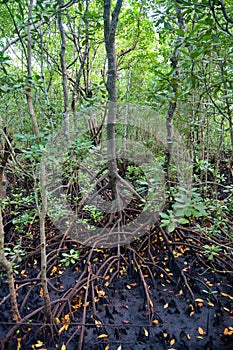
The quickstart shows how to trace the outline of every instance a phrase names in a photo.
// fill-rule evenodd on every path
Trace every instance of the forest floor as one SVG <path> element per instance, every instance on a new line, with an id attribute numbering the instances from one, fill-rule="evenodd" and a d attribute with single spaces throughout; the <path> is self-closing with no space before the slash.
<path id="1" fill-rule="evenodd" d="M 19 274 L 16 278 L 18 300 L 22 321 L 17 325 L 12 323 L 10 311 L 9 291 L 4 276 L 0 279 L 0 322 L 1 350 L 16 349 L 60 349 L 63 343 L 68 350 L 77 350 L 83 329 L 83 350 L 114 349 L 152 349 L 161 350 L 202 349 L 217 350 L 222 348 L 224 344 L 230 342 L 233 333 L 232 286 L 231 274 L 217 271 L 218 267 L 211 264 L 190 245 L 177 244 L 170 252 L 157 226 L 150 234 L 128 247 L 121 248 L 120 257 L 116 249 L 83 249 L 79 260 L 73 266 L 65 267 L 59 260 L 59 254 L 61 238 L 54 233 L 50 239 L 48 251 L 49 261 L 49 287 L 55 324 L 49 325 L 43 322 L 43 297 L 40 281 L 39 247 L 30 255 L 23 259 L 18 268 Z M 65 238 L 62 249 L 68 251 L 71 247 L 79 250 L 77 243 Z M 151 242 L 148 248 L 148 236 Z"/>
<path id="2" fill-rule="evenodd" d="M 127 245 L 114 248 L 93 248 L 82 246 L 57 230 L 48 217 L 46 221 L 46 228 L 48 263 L 48 285 L 51 301 L 52 321 L 45 320 L 43 291 L 40 280 L 40 237 L 38 225 L 36 221 L 23 228 L 24 232 L 30 232 L 30 235 L 16 230 L 11 210 L 5 212 L 5 221 L 6 245 L 15 253 L 8 256 L 14 263 L 17 298 L 21 320 L 16 324 L 11 319 L 9 291 L 4 271 L 0 271 L 0 350 L 26 350 L 30 349 L 47 350 L 63 349 L 74 350 L 218 350 L 232 342 L 233 334 L 232 246 L 229 242 L 229 235 L 224 235 L 227 229 L 232 230 L 232 225 L 213 237 L 215 244 L 227 248 L 217 252 L 211 260 L 202 247 L 211 243 L 209 237 L 199 231 L 195 222 L 190 221 L 189 225 L 179 226 L 171 234 L 162 228 L 159 221 L 142 236 Z M 201 219 L 201 227 L 208 227 L 212 225 L 212 221 Z M 14 208 L 15 216 L 24 213 L 25 208 Z M 65 265 L 64 259 L 68 259 L 74 253 L 74 258 Z M 232 217 L 227 221 L 232 224 Z"/>

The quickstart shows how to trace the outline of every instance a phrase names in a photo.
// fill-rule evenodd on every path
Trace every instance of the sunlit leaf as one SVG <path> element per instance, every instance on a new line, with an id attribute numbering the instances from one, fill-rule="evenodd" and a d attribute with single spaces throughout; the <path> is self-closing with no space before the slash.
<path id="1" fill-rule="evenodd" d="M 174 338 L 170 340 L 170 345 L 174 345 L 175 343 L 175 339 Z"/>
<path id="2" fill-rule="evenodd" d="M 214 304 L 212 302 L 208 302 L 207 304 L 212 307 L 214 307 Z"/>
<path id="3" fill-rule="evenodd" d="M 97 337 L 100 339 L 108 337 L 108 335 L 106 334 L 102 334 Z"/>
<path id="4" fill-rule="evenodd" d="M 227 297 L 232 300 L 233 300 L 233 296 L 230 295 L 226 293 L 222 292 L 221 291 L 221 295 Z"/>
<path id="5" fill-rule="evenodd" d="M 42 346 L 43 346 L 43 342 L 39 340 L 38 339 L 37 344 L 33 345 L 37 348 L 38 348 Z"/>
<path id="6" fill-rule="evenodd" d="M 60 336 L 66 328 L 66 325 L 64 325 L 59 329 L 58 334 Z"/>
<path id="7" fill-rule="evenodd" d="M 21 348 L 21 338 L 17 338 L 17 350 L 20 350 Z"/>
<path id="8" fill-rule="evenodd" d="M 53 267 L 50 273 L 50 276 L 52 276 L 56 273 L 57 269 L 57 266 L 53 266 Z"/>
<path id="9" fill-rule="evenodd" d="M 158 324 L 159 322 L 160 321 L 156 319 L 151 322 L 154 324 Z"/>
<path id="10" fill-rule="evenodd" d="M 200 327 L 198 327 L 198 332 L 200 335 L 204 335 L 205 333 L 205 331 Z"/>
<path id="11" fill-rule="evenodd" d="M 223 307 L 224 310 L 230 313 L 231 311 L 229 308 Z"/>
<path id="12" fill-rule="evenodd" d="M 200 298 L 196 298 L 195 300 L 196 302 L 200 302 L 203 303 L 204 301 L 204 300 Z"/>

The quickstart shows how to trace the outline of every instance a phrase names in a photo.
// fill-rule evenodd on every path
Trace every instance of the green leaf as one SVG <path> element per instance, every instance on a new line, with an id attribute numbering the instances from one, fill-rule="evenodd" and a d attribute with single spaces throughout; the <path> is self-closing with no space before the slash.
<path id="1" fill-rule="evenodd" d="M 178 222 L 181 224 L 188 224 L 189 222 L 189 220 L 184 218 L 180 218 L 182 219 L 178 219 Z"/>
<path id="2" fill-rule="evenodd" d="M 183 37 L 185 34 L 184 30 L 183 30 L 179 28 L 177 31 L 177 33 L 178 35 Z"/>
<path id="3" fill-rule="evenodd" d="M 165 219 L 169 219 L 169 215 L 165 214 L 166 213 L 161 213 L 160 216 Z"/>
<path id="4" fill-rule="evenodd" d="M 175 229 L 175 225 L 172 221 L 168 226 L 167 229 L 169 233 L 174 231 Z"/>

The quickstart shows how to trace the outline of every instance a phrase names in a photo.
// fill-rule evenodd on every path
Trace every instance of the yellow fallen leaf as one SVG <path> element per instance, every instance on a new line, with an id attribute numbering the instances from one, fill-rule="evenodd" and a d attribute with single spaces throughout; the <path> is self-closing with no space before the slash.
<path id="1" fill-rule="evenodd" d="M 145 336 L 148 337 L 149 335 L 148 331 L 144 328 L 143 328 Z"/>
<path id="2" fill-rule="evenodd" d="M 118 350 L 122 350 L 122 346 L 121 345 L 116 349 Z"/>
<path id="3" fill-rule="evenodd" d="M 205 333 L 205 331 L 200 327 L 198 327 L 198 332 L 200 335 L 204 335 Z"/>
<path id="4" fill-rule="evenodd" d="M 232 300 L 233 300 L 233 296 L 230 295 L 226 293 L 223 292 L 219 293 L 223 296 L 227 297 Z"/>
<path id="5" fill-rule="evenodd" d="M 223 307 L 224 310 L 230 313 L 231 311 L 229 308 Z"/>
<path id="6" fill-rule="evenodd" d="M 164 338 L 165 338 L 169 335 L 167 333 L 163 333 Z"/>
<path id="7" fill-rule="evenodd" d="M 167 302 L 164 306 L 165 309 L 168 308 L 168 304 Z"/>
<path id="8" fill-rule="evenodd" d="M 20 350 L 21 348 L 21 338 L 17 338 L 17 350 Z"/>
<path id="9" fill-rule="evenodd" d="M 61 346 L 61 350 L 66 350 L 66 346 L 63 342 L 62 348 Z"/>
<path id="10" fill-rule="evenodd" d="M 109 350 L 109 345 L 105 346 L 105 349 L 103 350 Z"/>
<path id="11" fill-rule="evenodd" d="M 188 334 L 186 334 L 187 339 L 190 340 L 191 338 L 192 337 Z"/>
<path id="12" fill-rule="evenodd" d="M 196 298 L 195 301 L 198 302 L 203 303 L 204 301 L 204 300 L 200 298 Z"/>
<path id="13" fill-rule="evenodd" d="M 212 307 L 214 307 L 214 304 L 212 302 L 208 302 L 207 304 Z"/>
<path id="14" fill-rule="evenodd" d="M 108 337 L 108 335 L 106 334 L 102 334 L 98 336 L 99 339 Z"/>
<path id="15" fill-rule="evenodd" d="M 152 300 L 150 298 L 150 306 L 153 307 L 154 306 Z"/>
<path id="16" fill-rule="evenodd" d="M 53 266 L 53 267 L 50 273 L 50 276 L 53 276 L 57 271 L 57 266 Z"/>
<path id="17" fill-rule="evenodd" d="M 43 344 L 43 342 L 39 340 L 38 339 L 37 344 L 33 345 L 37 348 L 38 348 L 42 346 Z"/>
<path id="18" fill-rule="evenodd" d="M 158 324 L 160 322 L 156 319 L 151 322 L 154 324 Z"/>
<path id="19" fill-rule="evenodd" d="M 223 296 L 226 296 L 227 298 L 228 294 L 226 293 L 223 292 L 219 293 Z"/>
<path id="20" fill-rule="evenodd" d="M 59 337 L 66 328 L 66 325 L 64 325 L 59 329 L 58 333 Z"/>
<path id="21" fill-rule="evenodd" d="M 175 343 L 175 339 L 174 338 L 170 340 L 170 345 L 174 345 Z"/>

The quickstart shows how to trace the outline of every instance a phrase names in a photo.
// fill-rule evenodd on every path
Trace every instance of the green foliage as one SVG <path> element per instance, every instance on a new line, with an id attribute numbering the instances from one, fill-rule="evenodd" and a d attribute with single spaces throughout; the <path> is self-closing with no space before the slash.
<path id="1" fill-rule="evenodd" d="M 19 267 L 19 263 L 23 260 L 22 259 L 25 255 L 25 251 L 21 246 L 20 244 L 17 244 L 12 247 L 13 248 L 7 247 L 4 248 L 4 253 L 8 260 L 11 261 L 13 269 L 15 274 L 19 274 L 18 267 Z"/>
<path id="2" fill-rule="evenodd" d="M 186 190 L 181 188 L 177 195 L 175 195 L 175 204 L 173 205 L 173 209 L 176 216 L 179 217 L 185 216 L 186 217 L 194 217 L 196 218 L 201 217 L 209 215 L 208 214 L 206 210 L 207 208 L 205 204 L 203 199 L 197 191 L 196 189 Z"/>
<path id="3" fill-rule="evenodd" d="M 92 205 L 85 205 L 83 208 L 84 211 L 88 211 L 88 212 L 90 216 L 90 218 L 94 220 L 94 222 L 96 222 L 102 219 L 103 218 L 103 214 L 101 210 L 99 210 L 96 206 Z"/>
<path id="4" fill-rule="evenodd" d="M 177 224 L 186 224 L 190 221 L 184 218 L 175 216 L 173 211 L 172 210 L 168 210 L 167 213 L 161 213 L 160 215 L 162 219 L 161 222 L 161 227 L 166 227 L 168 231 L 169 232 L 173 232 L 175 229 Z"/>
<path id="5" fill-rule="evenodd" d="M 168 232 L 173 232 L 177 224 L 185 224 L 189 223 L 188 218 L 195 218 L 204 217 L 208 215 L 206 206 L 202 197 L 198 193 L 196 189 L 192 189 L 189 191 L 182 188 L 178 188 L 178 193 L 174 195 L 175 202 L 172 206 L 173 210 L 167 210 L 167 213 L 161 213 L 160 215 L 162 219 L 161 222 L 161 226 L 167 228 Z"/>
<path id="6" fill-rule="evenodd" d="M 63 258 L 59 261 L 64 264 L 65 264 L 66 268 L 67 267 L 71 265 L 73 265 L 79 260 L 80 256 L 80 252 L 79 250 L 71 249 L 70 249 L 69 253 L 63 252 L 62 255 Z"/>
<path id="7" fill-rule="evenodd" d="M 220 247 L 216 245 L 205 245 L 203 246 L 204 250 L 204 254 L 208 257 L 209 260 L 213 260 L 218 253 L 222 251 L 221 247 Z"/>

